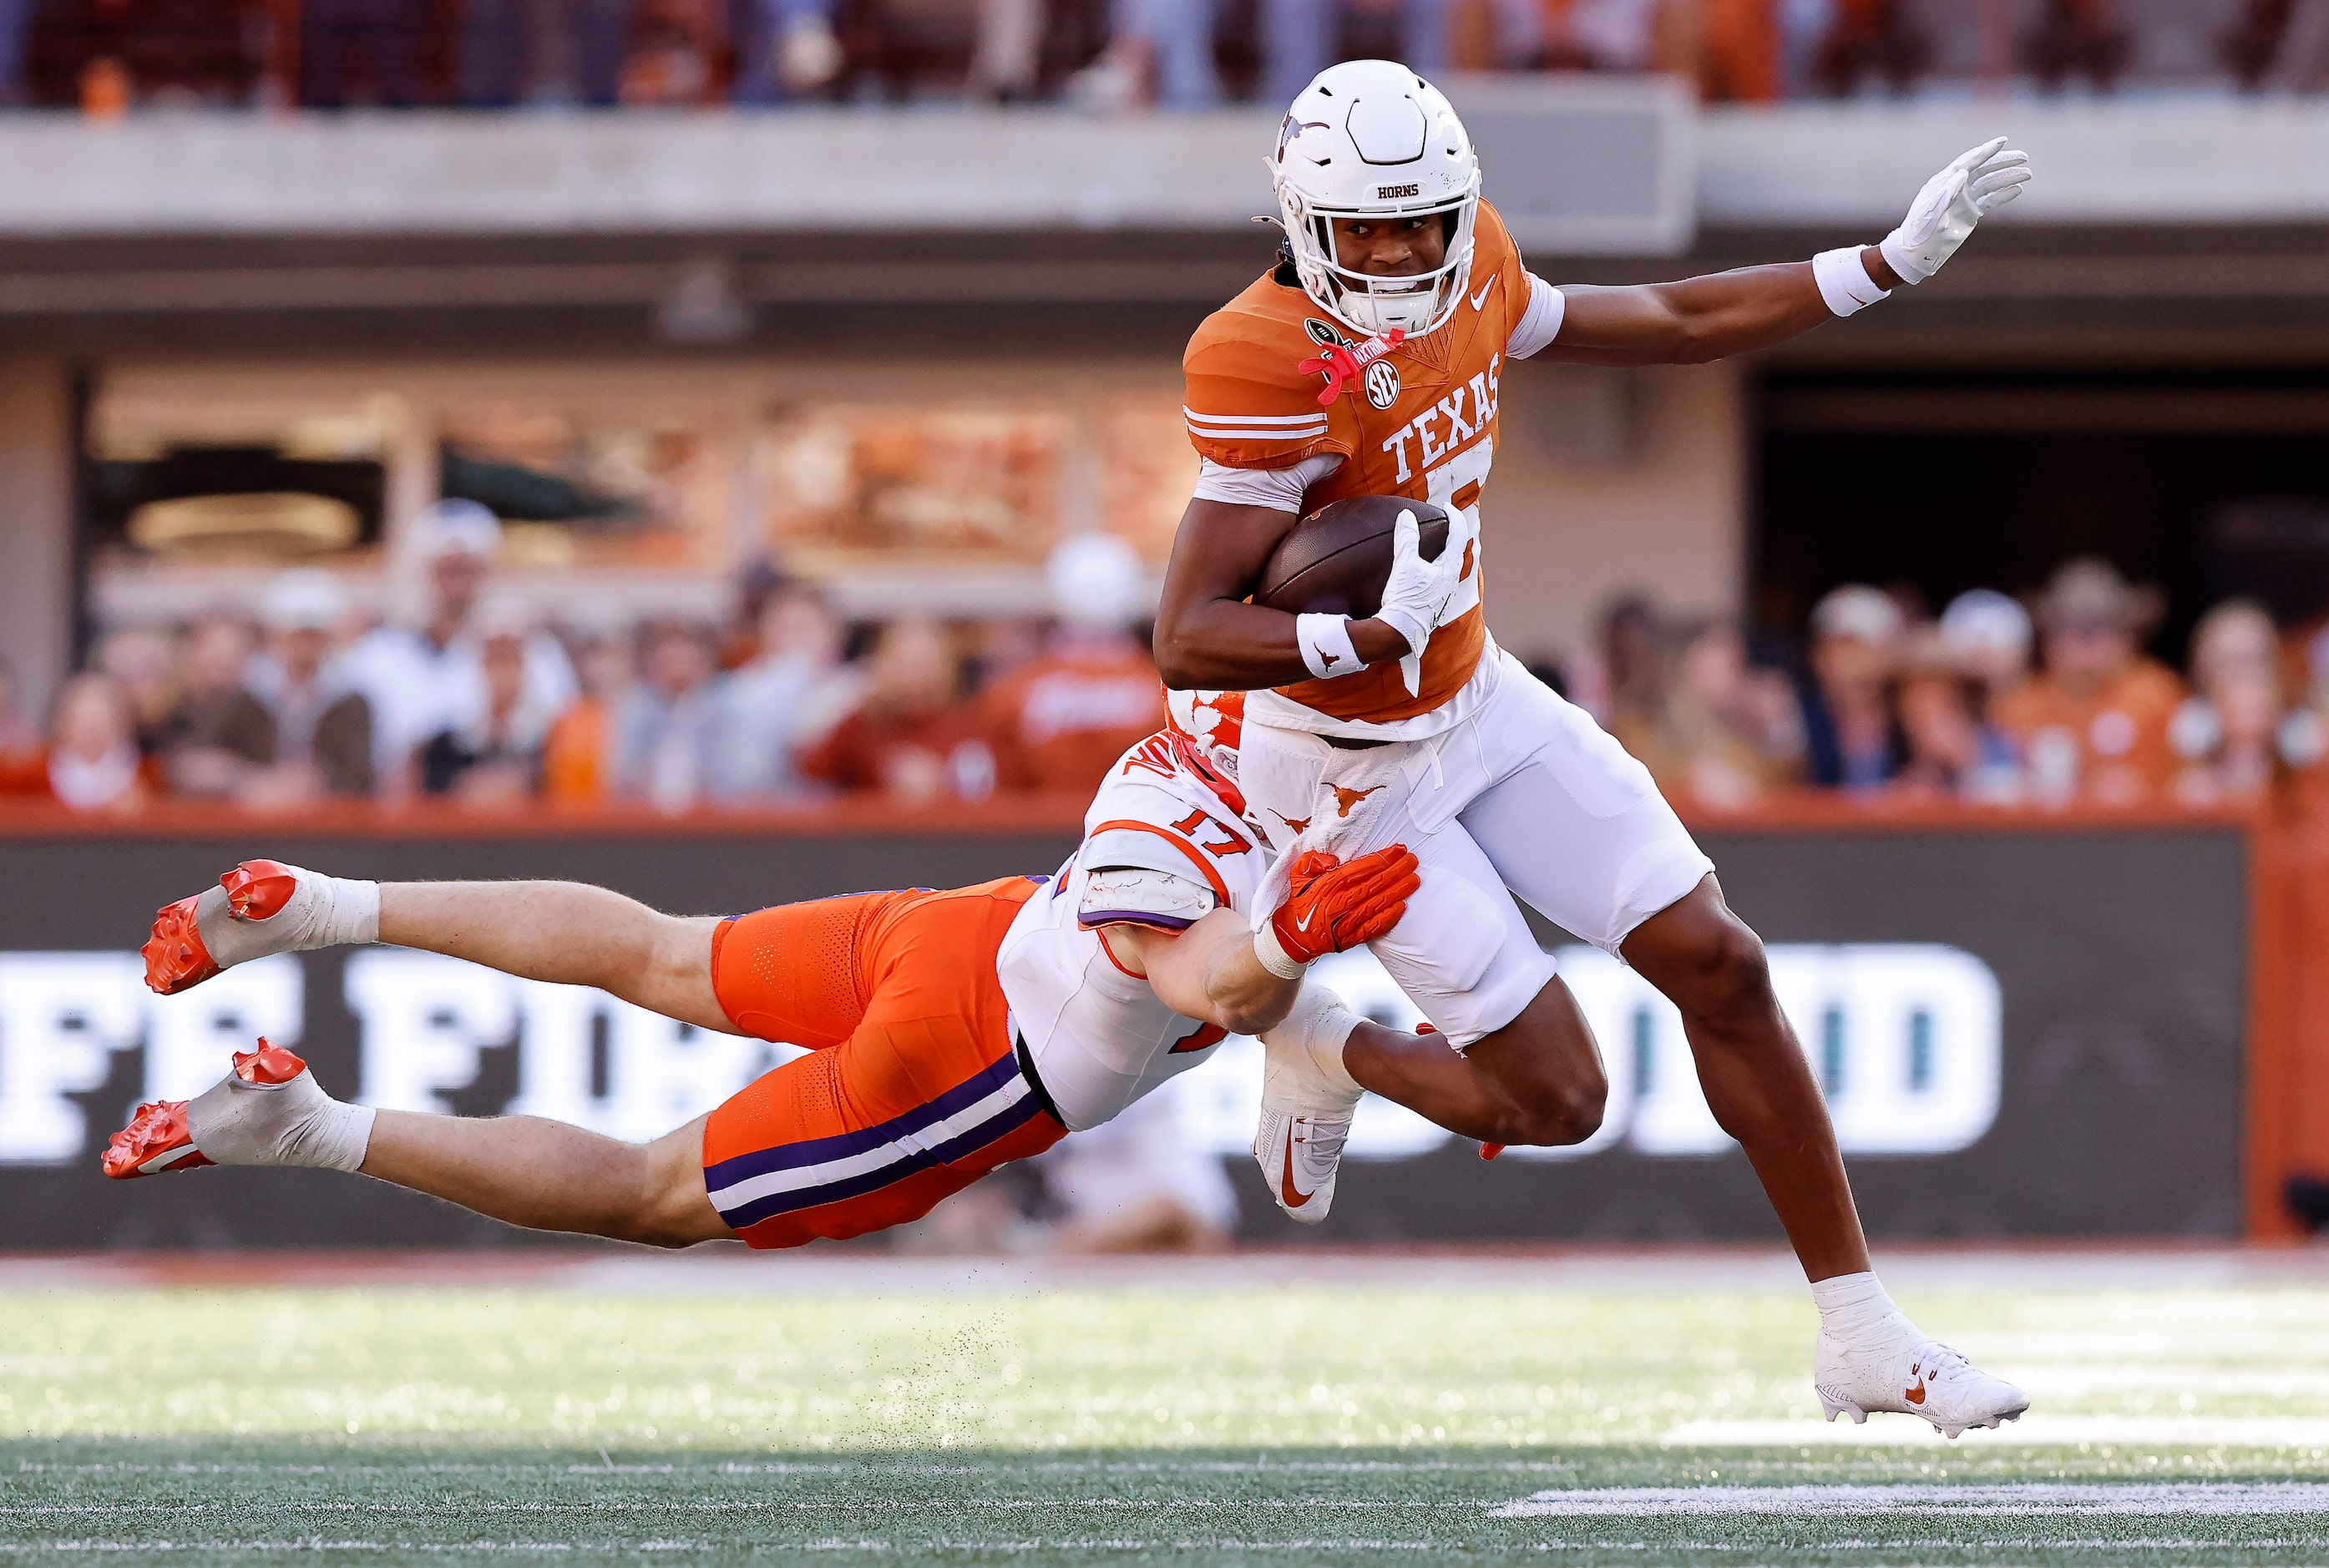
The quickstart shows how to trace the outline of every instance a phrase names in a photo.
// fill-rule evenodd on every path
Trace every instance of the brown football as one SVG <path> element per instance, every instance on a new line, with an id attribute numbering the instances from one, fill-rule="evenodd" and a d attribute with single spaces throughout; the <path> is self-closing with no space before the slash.
<path id="1" fill-rule="evenodd" d="M 1300 519 L 1278 544 L 1266 564 L 1251 600 L 1255 604 L 1292 613 L 1341 614 L 1363 618 L 1376 614 L 1392 566 L 1395 520 L 1402 510 L 1411 510 L 1417 517 L 1420 554 L 1435 561 L 1447 543 L 1449 519 L 1438 505 L 1395 496 L 1361 496 L 1332 502 Z"/>

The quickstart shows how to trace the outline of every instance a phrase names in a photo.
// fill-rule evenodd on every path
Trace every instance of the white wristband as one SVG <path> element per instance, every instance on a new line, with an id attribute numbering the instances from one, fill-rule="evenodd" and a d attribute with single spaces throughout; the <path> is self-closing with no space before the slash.
<path id="1" fill-rule="evenodd" d="M 1851 247 L 1822 252 L 1813 258 L 1814 277 L 1825 301 L 1834 315 L 1846 318 L 1867 306 L 1888 297 L 1890 291 L 1879 287 L 1868 273 L 1862 258 L 1862 247 Z"/>
<path id="2" fill-rule="evenodd" d="M 1278 978 L 1290 981 L 1300 980 L 1306 972 L 1308 966 L 1294 960 L 1287 953 L 1277 937 L 1271 922 L 1265 918 L 1252 936 L 1257 959 L 1266 970 Z"/>
<path id="3" fill-rule="evenodd" d="M 1315 678 L 1324 680 L 1351 674 L 1363 668 L 1350 637 L 1350 617 L 1342 615 L 1304 614 L 1297 615 L 1297 643 L 1306 666 Z"/>

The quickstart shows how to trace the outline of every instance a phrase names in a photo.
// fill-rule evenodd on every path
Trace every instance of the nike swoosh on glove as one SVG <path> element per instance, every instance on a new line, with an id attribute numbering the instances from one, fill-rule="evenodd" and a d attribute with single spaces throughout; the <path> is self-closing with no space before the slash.
<path id="1" fill-rule="evenodd" d="M 1346 951 L 1386 935 L 1404 916 L 1408 898 L 1419 887 L 1419 861 L 1404 844 L 1394 844 L 1345 862 L 1325 850 L 1304 850 L 1290 865 L 1288 898 L 1270 917 L 1270 930 L 1287 958 L 1306 965 L 1327 953 Z"/>
<path id="2" fill-rule="evenodd" d="M 2027 153 L 2006 148 L 2003 136 L 1965 153 L 1928 181 L 1918 195 L 1903 222 L 1879 243 L 1880 252 L 1896 275 L 1912 286 L 1930 277 L 1957 251 L 1983 216 L 2017 197 L 2032 174 Z"/>

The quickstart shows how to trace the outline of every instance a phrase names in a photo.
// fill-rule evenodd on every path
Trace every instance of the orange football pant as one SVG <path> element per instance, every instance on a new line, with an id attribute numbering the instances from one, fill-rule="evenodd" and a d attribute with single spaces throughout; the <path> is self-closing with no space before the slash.
<path id="1" fill-rule="evenodd" d="M 772 908 L 723 922 L 715 931 L 712 962 L 713 988 L 725 1014 L 741 1034 L 806 1047 L 811 1052 L 766 1074 L 711 1113 L 702 1156 L 707 1193 L 722 1217 L 753 1248 L 778 1248 L 856 1235 L 912 1220 L 1002 1164 L 1042 1151 L 1066 1132 L 1015 1057 L 995 959 L 1012 920 L 1042 883 L 1014 877 L 967 889 L 866 893 Z"/>

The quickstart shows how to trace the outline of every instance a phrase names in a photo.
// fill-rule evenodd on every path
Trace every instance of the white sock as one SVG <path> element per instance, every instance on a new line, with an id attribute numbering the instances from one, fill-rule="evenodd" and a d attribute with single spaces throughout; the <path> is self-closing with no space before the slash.
<path id="1" fill-rule="evenodd" d="M 226 890 L 214 887 L 204 893 L 196 906 L 198 927 L 213 961 L 225 967 L 277 953 L 313 950 L 342 944 L 366 944 L 378 942 L 381 894 L 377 881 L 335 878 L 289 866 L 297 882 L 295 893 L 280 911 L 265 920 L 239 920 L 231 915 Z"/>
<path id="2" fill-rule="evenodd" d="M 1286 1020 L 1264 1035 L 1265 1041 L 1297 1044 L 1332 1088 L 1349 1096 L 1354 1103 L 1365 1091 L 1350 1074 L 1344 1061 L 1344 1048 L 1361 1019 L 1330 989 L 1314 982 L 1305 984 Z"/>
<path id="3" fill-rule="evenodd" d="M 356 1172 L 364 1161 L 376 1110 L 335 1101 L 323 1091 L 309 1070 L 286 1083 L 273 1084 L 247 1083 L 233 1074 L 187 1103 L 187 1126 L 198 1150 L 219 1165 L 306 1167 Z"/>
<path id="4" fill-rule="evenodd" d="M 1862 1272 L 1814 1282 L 1810 1289 L 1822 1318 L 1822 1330 L 1851 1344 L 1880 1344 L 1919 1336 L 1914 1325 L 1896 1305 L 1872 1272 Z"/>

